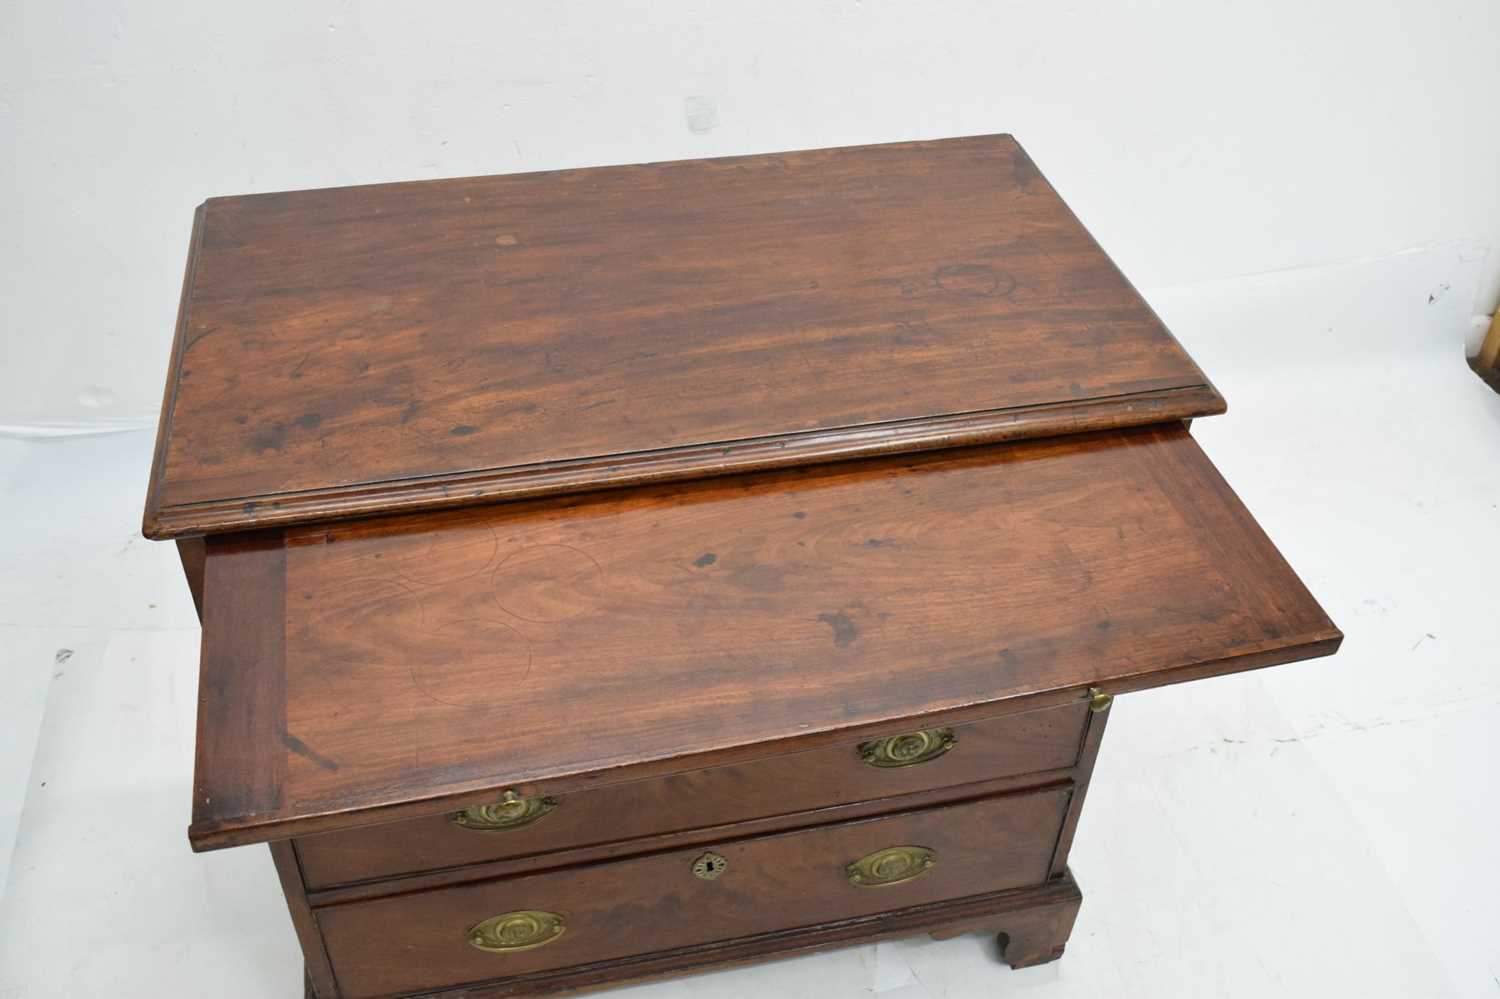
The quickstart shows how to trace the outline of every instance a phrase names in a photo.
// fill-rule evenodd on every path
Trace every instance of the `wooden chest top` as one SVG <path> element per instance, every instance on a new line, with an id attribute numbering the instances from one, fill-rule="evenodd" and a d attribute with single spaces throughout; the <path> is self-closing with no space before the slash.
<path id="1" fill-rule="evenodd" d="M 198 209 L 144 524 L 148 537 L 172 537 L 654 481 L 845 457 L 1163 421 L 1223 411 L 1223 401 L 1009 135 L 843 149 L 212 199 Z"/>

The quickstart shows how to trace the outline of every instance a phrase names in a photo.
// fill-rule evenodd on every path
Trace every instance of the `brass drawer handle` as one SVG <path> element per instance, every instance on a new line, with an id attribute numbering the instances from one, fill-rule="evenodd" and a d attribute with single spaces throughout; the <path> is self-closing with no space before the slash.
<path id="1" fill-rule="evenodd" d="M 557 939 L 566 929 L 565 919 L 561 914 L 537 910 L 519 910 L 498 915 L 478 923 L 467 931 L 468 943 L 477 949 L 491 953 L 513 953 L 541 947 Z"/>
<path id="2" fill-rule="evenodd" d="M 459 826 L 476 831 L 495 831 L 518 828 L 535 822 L 551 812 L 558 804 L 557 800 L 549 796 L 545 797 L 526 798 L 519 795 L 513 790 L 506 790 L 499 803 L 473 806 L 450 815 L 450 821 Z"/>
<path id="3" fill-rule="evenodd" d="M 850 883 L 859 887 L 882 887 L 904 883 L 925 875 L 936 865 L 936 854 L 930 849 L 919 846 L 893 846 L 870 854 L 846 865 L 845 872 Z"/>
<path id="4" fill-rule="evenodd" d="M 939 728 L 919 731 L 861 743 L 857 748 L 858 755 L 868 765 L 885 768 L 893 768 L 917 765 L 940 757 L 953 748 L 957 740 L 953 729 Z"/>

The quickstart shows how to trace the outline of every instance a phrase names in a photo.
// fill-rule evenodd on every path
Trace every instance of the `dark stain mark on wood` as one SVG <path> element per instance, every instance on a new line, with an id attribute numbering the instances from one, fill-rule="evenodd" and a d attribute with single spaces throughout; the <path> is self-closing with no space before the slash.
<path id="1" fill-rule="evenodd" d="M 832 628 L 834 644 L 841 648 L 846 647 L 856 640 L 858 636 L 858 629 L 853 620 L 843 611 L 828 613 L 821 613 L 816 618 Z"/>
<path id="2" fill-rule="evenodd" d="M 895 547 L 899 545 L 898 539 L 890 538 L 870 538 L 863 542 L 863 547 L 872 548 Z"/>
<path id="3" fill-rule="evenodd" d="M 1001 296 L 1009 296 L 1017 285 L 1012 275 L 1002 271 L 997 271 L 985 264 L 952 264 L 939 267 L 934 273 L 934 283 L 943 290 L 961 297 L 975 298 Z"/>
<path id="4" fill-rule="evenodd" d="M 1018 150 L 1017 156 L 1013 159 L 1012 170 L 1013 179 L 1018 189 L 1018 193 L 1024 196 L 1039 192 L 1032 190 L 1032 185 L 1041 180 L 1041 174 L 1029 156 L 1023 151 Z"/>
<path id="5" fill-rule="evenodd" d="M 287 427 L 281 423 L 274 423 L 257 431 L 252 437 L 250 442 L 253 450 L 257 452 L 270 451 L 280 451 L 286 441 Z"/>
<path id="6" fill-rule="evenodd" d="M 455 426 L 450 430 L 450 435 L 458 437 L 471 435 L 478 432 L 478 428 L 471 425 L 464 424 Z"/>
<path id="7" fill-rule="evenodd" d="M 291 751 L 313 763 L 324 770 L 335 771 L 339 769 L 339 763 L 317 752 L 301 740 L 288 732 L 282 731 L 280 734 L 282 743 Z"/>
<path id="8" fill-rule="evenodd" d="M 694 560 L 694 565 L 701 568 L 711 566 L 717 561 L 717 557 L 714 552 L 705 553 Z"/>
<path id="9" fill-rule="evenodd" d="M 322 415 L 315 413 L 308 413 L 297 418 L 296 423 L 301 427 L 305 429 L 314 429 L 322 424 Z"/>
<path id="10" fill-rule="evenodd" d="M 793 513 L 793 517 L 797 519 L 804 519 L 808 516 L 805 511 L 797 511 Z"/>
<path id="11" fill-rule="evenodd" d="M 925 348 L 942 342 L 942 336 L 924 322 L 898 321 L 895 325 L 895 330 L 891 338 L 892 342 L 899 346 Z M 912 294 L 907 285 L 903 290 L 903 294 Z"/>
<path id="12" fill-rule="evenodd" d="M 759 563 L 738 568 L 728 577 L 733 585 L 746 590 L 768 593 L 776 593 L 782 590 L 787 572 L 786 568 L 778 565 Z"/>

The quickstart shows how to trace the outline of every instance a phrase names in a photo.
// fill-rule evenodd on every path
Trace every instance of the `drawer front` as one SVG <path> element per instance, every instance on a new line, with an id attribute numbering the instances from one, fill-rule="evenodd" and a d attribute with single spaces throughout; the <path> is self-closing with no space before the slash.
<path id="1" fill-rule="evenodd" d="M 349 999 L 483 981 L 838 920 L 1044 882 L 1071 792 L 1070 785 L 1060 786 L 684 850 L 323 908 L 316 915 L 343 995 Z"/>
<path id="2" fill-rule="evenodd" d="M 306 884 L 312 889 L 736 822 L 992 779 L 1071 767 L 1076 762 L 1087 715 L 1086 704 L 1077 704 L 939 729 L 890 733 L 891 737 L 564 795 L 532 799 L 529 814 L 521 802 L 461 823 L 452 816 L 438 816 L 297 839 Z"/>

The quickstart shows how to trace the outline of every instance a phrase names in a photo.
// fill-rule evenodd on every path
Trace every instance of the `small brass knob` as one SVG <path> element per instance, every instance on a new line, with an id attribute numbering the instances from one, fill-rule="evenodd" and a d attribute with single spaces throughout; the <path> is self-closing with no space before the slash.
<path id="1" fill-rule="evenodd" d="M 1108 710 L 1112 703 L 1113 699 L 1112 695 L 1107 694 L 1096 687 L 1091 687 L 1088 692 L 1090 713 L 1100 713 Z"/>

